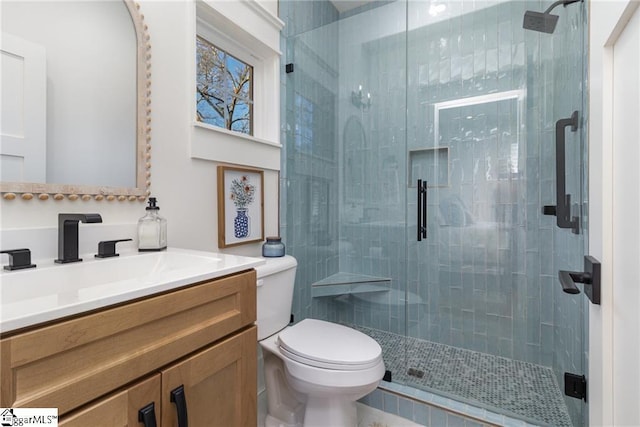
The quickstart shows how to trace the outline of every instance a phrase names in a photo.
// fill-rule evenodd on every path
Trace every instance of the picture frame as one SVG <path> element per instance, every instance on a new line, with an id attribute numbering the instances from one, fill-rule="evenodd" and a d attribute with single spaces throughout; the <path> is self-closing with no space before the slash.
<path id="1" fill-rule="evenodd" d="M 264 240 L 264 170 L 224 165 L 219 165 L 217 169 L 218 232 L 218 248 L 225 248 Z"/>

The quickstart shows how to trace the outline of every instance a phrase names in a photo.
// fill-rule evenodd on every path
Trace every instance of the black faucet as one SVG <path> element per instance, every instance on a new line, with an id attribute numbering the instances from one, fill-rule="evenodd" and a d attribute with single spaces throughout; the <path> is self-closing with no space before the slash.
<path id="1" fill-rule="evenodd" d="M 55 260 L 56 263 L 67 263 L 83 261 L 79 256 L 78 222 L 89 223 L 101 223 L 102 221 L 100 214 L 94 213 L 85 214 L 71 213 L 61 213 L 58 217 L 58 259 Z"/>

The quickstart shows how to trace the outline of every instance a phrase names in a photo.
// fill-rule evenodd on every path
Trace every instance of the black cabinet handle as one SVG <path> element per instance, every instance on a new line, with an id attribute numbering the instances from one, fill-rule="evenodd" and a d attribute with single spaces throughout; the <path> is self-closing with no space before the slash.
<path id="1" fill-rule="evenodd" d="M 152 402 L 147 405 L 138 411 L 138 421 L 144 425 L 144 427 L 157 427 L 157 423 L 156 420 L 154 403 Z"/>
<path id="2" fill-rule="evenodd" d="M 178 422 L 178 427 L 188 427 L 187 407 L 186 398 L 183 385 L 179 386 L 170 392 L 170 401 L 176 405 L 177 414 Z"/>
<path id="3" fill-rule="evenodd" d="M 579 234 L 579 217 L 571 217 L 571 195 L 566 194 L 566 164 L 565 141 L 565 128 L 570 126 L 572 132 L 577 131 L 579 123 L 578 111 L 574 111 L 570 118 L 561 119 L 556 122 L 556 131 L 555 135 L 556 141 L 556 206 L 543 206 L 543 214 L 548 215 L 555 215 L 557 218 L 557 226 L 560 228 L 567 228 L 572 229 L 573 233 Z"/>
<path id="4" fill-rule="evenodd" d="M 427 238 L 427 181 L 419 179 L 417 181 L 417 240 L 420 241 Z"/>

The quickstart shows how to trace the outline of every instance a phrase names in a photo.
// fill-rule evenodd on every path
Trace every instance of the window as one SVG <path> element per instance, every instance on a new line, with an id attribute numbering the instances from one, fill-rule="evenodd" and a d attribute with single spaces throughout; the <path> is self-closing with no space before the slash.
<path id="1" fill-rule="evenodd" d="M 253 67 L 231 55 L 202 38 L 197 36 L 196 45 L 197 74 L 196 107 L 197 121 L 253 136 Z"/>
<path id="2" fill-rule="evenodd" d="M 195 12 L 189 63 L 191 80 L 188 84 L 192 91 L 189 116 L 193 122 L 190 149 L 190 158 L 195 158 L 274 170 L 280 169 L 280 50 L 280 32 L 284 24 L 257 0 L 229 1 L 195 0 L 192 4 Z M 242 75 L 242 68 L 250 78 L 242 86 L 238 85 L 238 77 Z M 205 66 L 206 55 L 210 58 L 209 67 Z M 213 92 L 203 90 L 208 86 Z M 217 78 L 217 86 L 212 84 Z"/>

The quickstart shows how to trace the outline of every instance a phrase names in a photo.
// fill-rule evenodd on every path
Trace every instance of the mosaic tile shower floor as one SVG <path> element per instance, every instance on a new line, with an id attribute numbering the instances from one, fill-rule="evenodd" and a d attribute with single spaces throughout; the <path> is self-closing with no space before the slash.
<path id="1" fill-rule="evenodd" d="M 392 372 L 394 382 L 413 385 L 453 397 L 457 396 L 471 403 L 476 402 L 488 408 L 500 409 L 527 419 L 558 427 L 571 427 L 572 423 L 566 408 L 562 394 L 551 369 L 538 365 L 408 337 L 406 345 L 406 356 L 409 362 L 405 367 L 405 337 L 385 331 L 350 325 L 377 340 L 383 349 L 383 358 L 387 369 Z M 407 367 L 423 372 L 422 378 L 407 375 Z"/>

